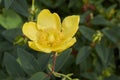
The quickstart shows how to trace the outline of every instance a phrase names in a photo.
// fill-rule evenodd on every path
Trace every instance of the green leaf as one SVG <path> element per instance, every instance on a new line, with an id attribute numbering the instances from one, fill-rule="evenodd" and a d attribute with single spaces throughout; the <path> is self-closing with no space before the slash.
<path id="1" fill-rule="evenodd" d="M 13 80 L 28 80 L 24 77 L 18 77 Z"/>
<path id="2" fill-rule="evenodd" d="M 79 67 L 81 72 L 87 72 L 92 70 L 93 64 L 92 62 L 93 58 L 91 60 L 91 56 L 88 56 L 86 60 L 85 60 L 80 63 L 79 62 Z"/>
<path id="3" fill-rule="evenodd" d="M 17 29 L 13 29 L 5 30 L 2 32 L 3 37 L 10 42 L 12 42 L 13 43 L 16 37 L 20 35 L 22 35 L 21 29 L 15 28 Z"/>
<path id="4" fill-rule="evenodd" d="M 53 7 L 54 4 L 52 0 L 45 0 L 47 1 L 43 0 L 39 0 L 39 1 L 47 6 L 51 6 L 52 5 Z"/>
<path id="5" fill-rule="evenodd" d="M 113 5 L 112 5 L 108 8 L 106 10 L 106 16 L 109 18 L 113 17 L 113 16 L 115 13 L 115 9 L 117 5 L 115 4 Z M 108 13 L 109 13 L 109 14 L 108 15 Z"/>
<path id="6" fill-rule="evenodd" d="M 46 74 L 43 72 L 38 72 L 34 74 L 33 74 L 31 78 L 28 80 L 50 80 L 50 77 Z"/>
<path id="7" fill-rule="evenodd" d="M 72 8 L 76 7 L 74 8 L 78 7 L 78 9 L 80 5 L 81 7 L 82 3 L 77 0 L 72 1 L 74 0 L 69 0 L 68 8 Z"/>
<path id="8" fill-rule="evenodd" d="M 33 55 L 26 51 L 22 49 L 18 48 L 17 51 L 18 57 L 21 65 L 27 74 L 31 75 L 39 71 L 40 71 L 39 65 L 37 61 Z"/>
<path id="9" fill-rule="evenodd" d="M 119 51 L 119 55 L 118 57 L 120 60 L 120 46 L 118 46 Z"/>
<path id="10" fill-rule="evenodd" d="M 65 3 L 65 0 L 57 0 L 56 4 L 55 2 L 55 7 L 59 7 L 60 6 L 64 3 Z"/>
<path id="11" fill-rule="evenodd" d="M 94 17 L 92 21 L 90 22 L 94 25 L 111 25 L 109 21 L 106 20 L 103 16 L 99 15 L 95 17 Z"/>
<path id="12" fill-rule="evenodd" d="M 31 78 L 28 80 L 49 80 L 49 76 L 43 72 L 38 72 L 34 74 L 33 74 Z"/>
<path id="13" fill-rule="evenodd" d="M 4 71 L 0 69 L 0 80 L 3 80 L 7 75 L 3 72 Z"/>
<path id="14" fill-rule="evenodd" d="M 6 68 L 8 73 L 9 73 L 10 76 L 17 77 L 25 76 L 25 74 L 23 70 L 17 62 L 15 58 L 11 55 L 9 55 L 11 54 L 6 52 L 4 56 L 4 62 L 5 68 Z"/>
<path id="15" fill-rule="evenodd" d="M 92 72 L 90 73 L 84 72 L 86 73 L 82 73 L 81 76 L 90 80 L 97 80 L 97 76 L 98 77 L 96 73 Z"/>
<path id="16" fill-rule="evenodd" d="M 39 0 L 39 1 L 47 6 L 52 7 L 50 8 L 55 8 L 59 6 L 66 1 L 64 0 L 55 0 L 57 1 L 49 0 Z"/>
<path id="17" fill-rule="evenodd" d="M 5 8 L 8 9 L 11 5 L 14 0 L 4 0 Z"/>
<path id="18" fill-rule="evenodd" d="M 76 64 L 78 64 L 85 60 L 89 55 L 91 52 L 91 48 L 89 46 L 85 46 L 81 48 L 78 53 L 76 60 Z"/>
<path id="19" fill-rule="evenodd" d="M 100 62 L 101 61 L 103 66 L 106 67 L 109 65 L 110 61 L 112 58 L 112 49 L 108 48 L 102 44 L 97 44 L 95 48 L 98 56 L 100 58 Z"/>
<path id="20" fill-rule="evenodd" d="M 105 36 L 106 36 L 112 41 L 115 43 L 118 43 L 120 40 L 120 36 L 119 31 L 120 33 L 120 27 L 113 27 L 115 28 L 108 29 L 106 28 L 102 30 Z"/>
<path id="21" fill-rule="evenodd" d="M 28 8 L 29 8 L 27 3 L 26 0 L 14 0 L 14 1 L 10 7 L 13 9 L 17 12 L 26 17 L 30 16 L 29 15 L 29 13 L 28 10 L 29 12 Z"/>
<path id="22" fill-rule="evenodd" d="M 0 64 L 2 61 L 3 54 L 1 53 L 0 53 Z M 0 50 L 0 52 L 1 52 L 1 51 Z"/>
<path id="23" fill-rule="evenodd" d="M 70 55 L 67 60 L 65 64 L 63 66 L 61 70 L 63 72 L 70 72 L 67 70 L 71 70 L 71 67 L 70 67 L 73 63 L 74 65 L 75 57 L 72 55 Z"/>
<path id="24" fill-rule="evenodd" d="M 2 33 L 4 30 L 4 29 L 0 24 L 0 41 L 4 40 L 3 39 Z"/>
<path id="25" fill-rule="evenodd" d="M 113 75 L 111 76 L 104 79 L 105 80 L 120 80 L 120 77 Z"/>
<path id="26" fill-rule="evenodd" d="M 0 26 L 1 24 L 4 28 L 9 29 L 20 27 L 22 24 L 22 20 L 20 16 L 12 10 L 8 9 L 3 9 L 3 14 L 0 14 Z"/>
<path id="27" fill-rule="evenodd" d="M 61 53 L 60 54 L 57 58 L 56 61 L 55 67 L 55 71 L 59 71 L 65 64 L 68 59 L 69 59 L 71 51 L 73 50 L 69 49 Z"/>
<path id="28" fill-rule="evenodd" d="M 5 41 L 1 41 L 0 44 L 0 50 L 1 52 L 9 50 L 11 50 L 13 47 L 9 42 Z"/>
<path id="29" fill-rule="evenodd" d="M 91 11 L 87 10 L 89 11 L 87 11 L 83 14 L 80 15 L 80 24 L 82 24 L 86 23 L 86 17 L 91 14 Z M 71 0 L 72 2 L 73 4 L 73 0 Z"/>
<path id="30" fill-rule="evenodd" d="M 49 60 L 51 57 L 51 55 L 49 54 L 45 54 L 41 55 L 39 58 L 38 56 L 38 61 L 40 69 L 40 71 L 42 71 L 46 69 L 48 65 Z"/>
<path id="31" fill-rule="evenodd" d="M 95 32 L 95 31 L 85 26 L 80 26 L 80 29 L 79 29 L 82 35 L 90 41 L 92 41 L 93 37 L 93 35 Z"/>

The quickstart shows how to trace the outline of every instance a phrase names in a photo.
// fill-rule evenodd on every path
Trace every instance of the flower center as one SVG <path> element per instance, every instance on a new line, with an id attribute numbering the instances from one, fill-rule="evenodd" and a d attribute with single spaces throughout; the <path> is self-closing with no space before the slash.
<path id="1" fill-rule="evenodd" d="M 40 40 L 41 44 L 40 42 L 41 45 L 45 45 L 49 47 L 55 47 L 60 44 L 63 39 L 63 36 L 61 32 L 57 30 L 51 29 L 47 30 L 49 29 L 42 31 L 41 34 Z"/>
<path id="2" fill-rule="evenodd" d="M 48 41 L 50 44 L 54 44 L 53 43 L 55 40 L 55 36 L 52 34 L 51 33 L 48 37 Z"/>

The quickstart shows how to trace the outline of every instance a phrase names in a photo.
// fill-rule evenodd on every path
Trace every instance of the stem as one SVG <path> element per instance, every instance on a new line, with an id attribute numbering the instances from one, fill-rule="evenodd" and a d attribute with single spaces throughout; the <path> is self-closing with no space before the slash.
<path id="1" fill-rule="evenodd" d="M 36 10 L 35 9 L 35 5 L 34 7 L 35 1 L 36 0 L 32 0 L 32 11 Z"/>
<path id="2" fill-rule="evenodd" d="M 32 0 L 32 4 L 30 10 L 30 14 L 28 18 L 29 21 L 34 21 L 35 9 L 35 0 Z"/>
<path id="3" fill-rule="evenodd" d="M 67 75 L 55 72 L 53 72 L 53 75 L 57 77 L 62 78 L 62 80 L 67 80 L 65 79 L 70 80 L 78 80 L 80 79 L 76 78 L 71 79 L 73 78 L 69 77 L 73 75 L 73 73 L 67 74 Z"/>
<path id="4" fill-rule="evenodd" d="M 52 68 L 52 72 L 54 72 L 55 68 L 56 60 L 57 56 L 57 52 L 55 53 L 53 53 L 53 61 Z"/>

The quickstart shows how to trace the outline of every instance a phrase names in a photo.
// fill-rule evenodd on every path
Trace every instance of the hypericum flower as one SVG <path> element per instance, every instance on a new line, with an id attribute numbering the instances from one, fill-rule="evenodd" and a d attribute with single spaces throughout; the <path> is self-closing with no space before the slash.
<path id="1" fill-rule="evenodd" d="M 54 52 L 61 52 L 70 47 L 76 42 L 76 38 L 74 36 L 78 29 L 79 22 L 80 18 L 78 15 L 69 16 L 64 19 L 62 23 L 61 22 L 59 15 L 56 13 L 52 13 L 47 9 L 43 9 L 45 10 L 42 10 L 39 14 L 37 18 L 37 22 L 26 22 L 23 26 L 22 30 L 25 36 L 26 36 L 32 41 L 28 41 L 29 47 L 37 51 L 41 51 L 44 52 L 49 53 L 53 51 Z"/>

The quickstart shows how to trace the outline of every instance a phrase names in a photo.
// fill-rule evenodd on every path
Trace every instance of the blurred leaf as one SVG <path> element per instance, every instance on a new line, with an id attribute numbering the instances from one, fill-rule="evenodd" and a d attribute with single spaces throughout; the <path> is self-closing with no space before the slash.
<path id="1" fill-rule="evenodd" d="M 86 22 L 86 17 L 91 14 L 91 11 L 87 10 L 89 11 L 87 11 L 83 14 L 80 15 L 80 22 L 81 24 L 85 24 Z M 73 0 L 71 0 L 71 1 L 72 1 Z"/>
<path id="2" fill-rule="evenodd" d="M 71 70 L 71 67 L 70 66 L 74 63 L 75 59 L 76 58 L 72 55 L 70 55 L 67 60 L 65 64 L 63 66 L 61 70 L 62 71 L 68 73 L 66 72 L 70 72 L 67 70 Z"/>
<path id="3" fill-rule="evenodd" d="M 104 79 L 105 80 L 120 80 L 120 77 L 113 75 L 111 76 Z"/>
<path id="4" fill-rule="evenodd" d="M 102 72 L 106 69 L 105 68 L 102 63 L 100 59 L 96 56 L 96 61 L 95 59 L 93 65 L 94 63 L 94 69 L 96 73 L 104 73 Z"/>
<path id="5" fill-rule="evenodd" d="M 103 66 L 106 67 L 108 66 L 112 58 L 112 50 L 109 48 L 108 48 L 102 44 L 97 44 L 95 48 L 97 52 L 97 54 L 100 59 L 100 61 L 101 61 Z"/>
<path id="6" fill-rule="evenodd" d="M 21 17 L 12 10 L 8 9 L 3 9 L 3 14 L 0 14 L 0 26 L 1 24 L 4 28 L 8 29 L 17 28 L 15 27 L 20 27 L 22 25 L 22 21 Z"/>
<path id="7" fill-rule="evenodd" d="M 61 6 L 65 1 L 66 0 L 57 0 L 54 6 L 57 7 Z"/>
<path id="8" fill-rule="evenodd" d="M 81 76 L 90 80 L 98 80 L 97 77 L 98 77 L 96 73 L 92 72 L 90 73 L 84 72 L 86 73 L 82 73 Z"/>
<path id="9" fill-rule="evenodd" d="M 47 6 L 51 6 L 50 7 L 54 5 L 54 1 L 52 0 L 45 0 L 47 1 L 43 0 L 39 0 L 39 1 Z"/>
<path id="10" fill-rule="evenodd" d="M 90 41 L 92 41 L 93 37 L 93 35 L 95 32 L 95 31 L 85 26 L 80 26 L 80 29 L 79 29 L 82 35 Z"/>
<path id="11" fill-rule="evenodd" d="M 29 15 L 28 8 L 29 8 L 27 3 L 26 0 L 14 0 L 11 6 L 9 6 L 17 12 L 26 17 L 30 16 Z"/>
<path id="12" fill-rule="evenodd" d="M 90 48 L 91 49 L 89 46 L 85 46 L 81 48 L 78 53 L 76 60 L 76 64 L 79 64 L 87 58 L 91 52 Z"/>
<path id="13" fill-rule="evenodd" d="M 9 74 L 10 75 L 14 77 L 26 76 L 25 75 L 25 74 L 23 70 L 18 63 L 17 63 L 15 58 L 11 55 L 9 54 L 11 53 L 5 53 L 4 58 L 4 64 L 7 70 L 7 71 Z"/>
<path id="14" fill-rule="evenodd" d="M 85 59 L 87 60 L 85 60 L 80 63 L 79 62 L 79 67 L 81 72 L 92 72 L 93 71 L 92 67 L 93 69 L 92 65 L 93 67 L 93 61 L 92 63 L 93 58 L 91 59 L 90 55 Z M 92 52 L 92 54 L 93 54 L 93 53 Z"/>
<path id="15" fill-rule="evenodd" d="M 41 70 L 39 71 L 42 71 L 46 69 L 48 65 L 48 62 L 51 57 L 51 54 L 45 54 L 41 55 L 38 59 L 39 67 Z"/>
<path id="16" fill-rule="evenodd" d="M 14 0 L 4 0 L 5 8 L 7 8 L 8 9 L 11 5 Z"/>
<path id="17" fill-rule="evenodd" d="M 117 1 L 120 3 L 120 0 Z"/>
<path id="18" fill-rule="evenodd" d="M 2 57 L 3 57 L 3 55 L 0 50 L 0 64 L 2 62 Z M 1 70 L 0 70 L 1 71 Z M 1 73 L 1 72 L 0 72 Z"/>
<path id="19" fill-rule="evenodd" d="M 33 55 L 26 51 L 22 49 L 18 48 L 17 51 L 18 57 L 20 61 L 20 63 L 23 68 L 27 74 L 31 75 L 39 71 L 40 71 L 39 65 L 37 61 Z"/>
<path id="20" fill-rule="evenodd" d="M 109 19 L 110 18 L 115 14 L 115 9 L 117 5 L 115 4 L 113 5 L 111 5 L 106 11 L 106 15 Z M 109 13 L 109 14 L 108 15 L 108 13 Z"/>
<path id="21" fill-rule="evenodd" d="M 5 29 L 0 25 L 0 41 L 4 40 L 3 39 L 2 33 Z"/>
<path id="22" fill-rule="evenodd" d="M 105 11 L 105 9 L 102 4 L 103 0 L 100 1 L 100 0 L 95 3 L 95 4 L 97 11 L 98 9 L 99 14 L 102 14 L 103 15 Z"/>
<path id="23" fill-rule="evenodd" d="M 3 72 L 4 71 L 0 69 L 0 80 L 3 80 L 7 75 Z"/>
<path id="24" fill-rule="evenodd" d="M 17 29 L 13 29 L 5 30 L 3 31 L 2 34 L 6 40 L 7 40 L 13 43 L 16 37 L 22 34 L 21 29 L 15 28 Z"/>
<path id="25" fill-rule="evenodd" d="M 65 0 L 54 0 L 56 1 L 52 0 L 39 0 L 39 1 L 49 7 L 54 8 L 58 7 L 59 6 L 63 3 L 64 3 Z"/>
<path id="26" fill-rule="evenodd" d="M 79 8 L 81 4 L 82 6 L 82 3 L 78 0 L 76 0 L 72 1 L 74 0 L 69 0 L 68 8 L 72 8 L 77 7 Z"/>
<path id="27" fill-rule="evenodd" d="M 69 5 L 68 6 L 69 8 L 75 5 L 76 1 L 76 0 L 75 1 L 71 0 L 69 0 Z"/>
<path id="28" fill-rule="evenodd" d="M 26 78 L 22 77 L 18 77 L 13 80 L 28 80 Z"/>
<path id="29" fill-rule="evenodd" d="M 119 52 L 119 60 L 120 58 L 120 46 L 118 46 Z"/>
<path id="30" fill-rule="evenodd" d="M 43 72 L 38 72 L 34 74 L 33 74 L 31 78 L 28 80 L 49 80 L 49 76 Z"/>
<path id="31" fill-rule="evenodd" d="M 69 59 L 71 51 L 71 49 L 69 49 L 61 53 L 60 54 L 57 58 L 56 61 L 55 67 L 55 71 L 59 71 L 65 64 L 68 59 Z"/>
<path id="32" fill-rule="evenodd" d="M 0 50 L 1 52 L 5 51 L 10 50 L 14 47 L 12 46 L 11 45 L 11 44 L 6 41 L 1 41 L 0 44 Z"/>
<path id="33" fill-rule="evenodd" d="M 95 17 L 94 17 L 92 21 L 90 22 L 94 25 L 111 25 L 109 21 L 106 20 L 103 16 L 99 15 Z"/>
<path id="34" fill-rule="evenodd" d="M 112 41 L 115 43 L 118 43 L 120 40 L 120 36 L 119 31 L 120 33 L 120 27 L 115 27 L 111 29 L 108 29 L 106 28 L 102 30 L 105 35 L 106 36 Z"/>

